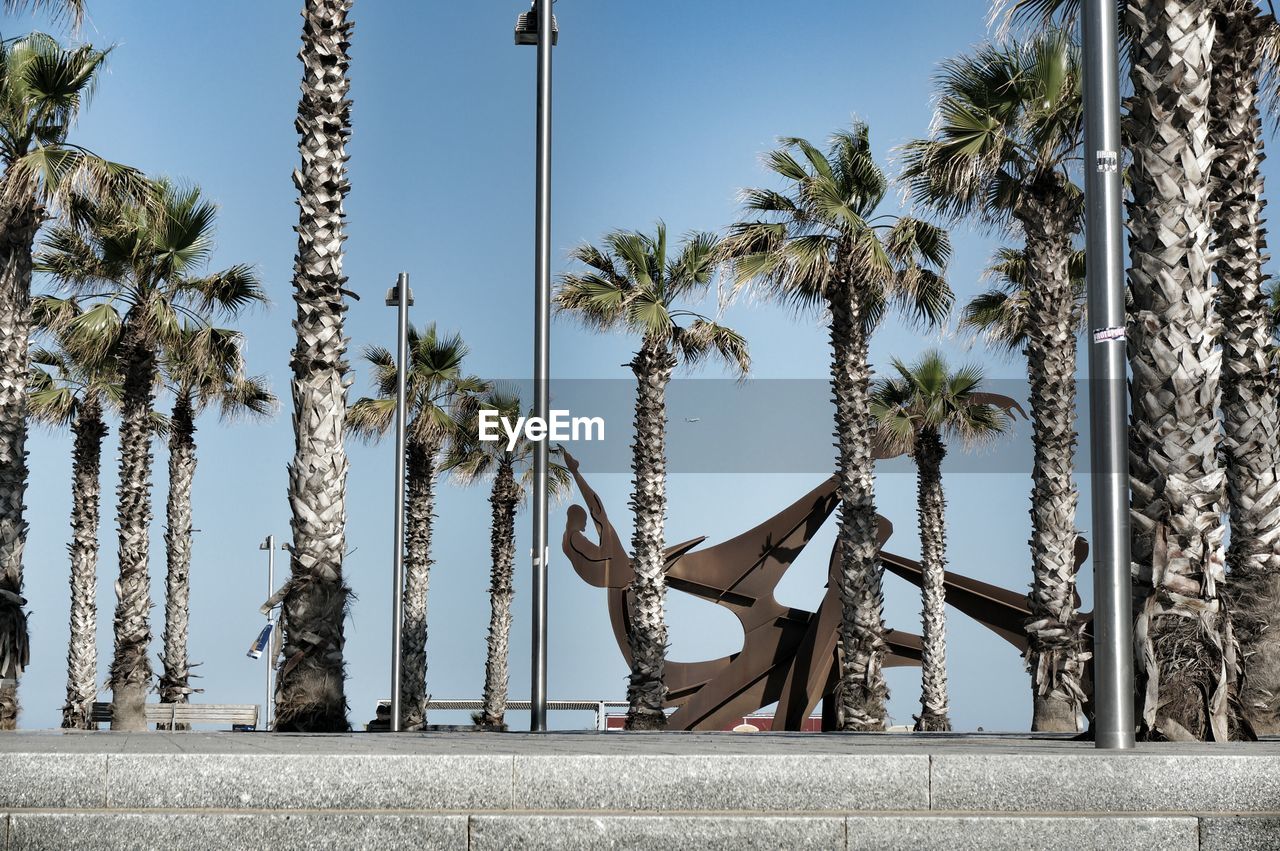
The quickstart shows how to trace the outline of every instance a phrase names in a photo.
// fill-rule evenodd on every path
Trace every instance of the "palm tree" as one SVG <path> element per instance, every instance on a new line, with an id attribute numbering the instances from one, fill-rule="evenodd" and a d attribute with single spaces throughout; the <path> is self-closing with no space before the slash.
<path id="1" fill-rule="evenodd" d="M 253 270 L 243 265 L 209 274 L 199 273 L 211 253 L 216 206 L 204 199 L 197 188 L 179 188 L 163 180 L 155 185 L 151 201 L 110 206 L 86 202 L 80 206 L 84 226 L 56 225 L 47 236 L 38 267 L 90 305 L 82 311 L 70 310 L 71 300 L 50 305 L 53 326 L 65 333 L 69 346 L 80 355 L 100 350 L 96 341 L 109 337 L 118 356 L 122 385 L 118 506 L 119 546 L 118 602 L 115 615 L 115 651 L 110 677 L 113 694 L 112 729 L 145 730 L 145 696 L 151 684 L 148 563 L 151 510 L 151 439 L 155 431 L 154 400 L 160 350 L 180 339 L 183 317 L 196 319 L 216 312 L 229 318 L 265 300 Z"/>
<path id="2" fill-rule="evenodd" d="M 63 709 L 62 728 L 92 729 L 91 710 L 97 695 L 96 598 L 102 443 L 109 430 L 105 420 L 105 410 L 119 406 L 121 389 L 113 358 L 105 352 L 81 359 L 62 348 L 33 350 L 31 357 L 33 365 L 29 387 L 31 419 L 56 428 L 70 427 L 74 435 L 72 455 L 72 497 L 70 559 L 70 637 L 67 658 L 67 698 Z"/>
<path id="3" fill-rule="evenodd" d="M 839 498 L 838 571 L 842 607 L 839 699 L 840 727 L 847 730 L 884 730 L 887 693 L 882 667 L 885 652 L 881 576 L 877 555 L 872 449 L 873 419 L 870 413 L 869 339 L 890 306 L 896 306 L 921 324 L 939 324 L 948 313 L 954 296 L 941 273 L 951 253 L 947 232 L 916 218 L 878 212 L 888 193 L 888 180 L 872 156 L 867 125 L 859 124 L 834 135 L 826 155 L 805 139 L 789 138 L 767 156 L 767 166 L 786 182 L 786 190 L 752 189 L 743 193 L 748 220 L 733 225 L 722 254 L 731 265 L 737 286 L 753 283 L 771 297 L 801 310 L 825 309 L 829 315 Z"/>
<path id="4" fill-rule="evenodd" d="M 196 420 L 204 410 L 215 406 L 225 421 L 244 415 L 266 417 L 274 412 L 276 401 L 263 378 L 246 375 L 242 349 L 243 339 L 239 332 L 189 320 L 166 347 L 162 357 L 162 371 L 174 401 L 169 423 L 169 486 L 165 540 L 167 563 L 162 665 L 159 687 L 161 703 L 187 703 L 191 688 L 188 649 L 192 522 L 192 488 L 197 462 L 195 439 Z"/>
<path id="5" fill-rule="evenodd" d="M 631 504 L 634 513 L 631 651 L 634 659 L 628 689 L 627 729 L 663 729 L 666 724 L 665 654 L 666 650 L 664 525 L 666 512 L 665 393 L 673 371 L 682 361 L 691 366 L 713 354 L 743 377 L 751 366 L 746 340 L 737 332 L 681 305 L 705 295 L 714 275 L 719 240 L 710 233 L 689 233 L 673 256 L 668 253 L 667 227 L 659 221 L 653 234 L 618 230 L 604 236 L 604 248 L 585 244 L 571 251 L 571 257 L 588 268 L 586 272 L 563 274 L 556 294 L 557 310 L 574 316 L 590 328 L 602 331 L 619 328 L 641 336 L 640 346 L 629 365 L 637 379 L 633 446 L 634 487 Z"/>
<path id="6" fill-rule="evenodd" d="M 348 190 L 345 145 L 351 129 L 348 79 L 351 0 L 304 0 L 302 46 L 303 81 L 297 121 L 301 166 L 294 176 L 299 193 L 298 245 L 294 274 L 296 346 L 292 355 L 295 452 L 289 467 L 289 499 L 292 512 L 291 577 L 282 600 L 282 651 L 285 661 L 277 688 L 276 730 L 330 732 L 349 730 L 344 683 L 344 621 L 350 596 L 342 571 L 345 548 L 345 496 L 348 462 L 344 446 L 347 361 L 343 322 L 347 306 L 343 268 L 345 232 L 343 202 Z"/>
<path id="7" fill-rule="evenodd" d="M 946 667 L 945 609 L 946 530 L 942 464 L 946 454 L 946 438 L 959 439 L 966 447 L 987 442 L 1010 429 L 1010 418 L 989 394 L 979 391 L 984 381 L 981 369 L 971 365 L 952 372 L 941 352 L 927 352 L 910 366 L 895 358 L 891 362 L 897 375 L 877 382 L 873 390 L 871 408 L 884 444 L 914 457 L 918 473 L 918 515 L 922 552 L 923 636 L 921 714 L 916 717 L 916 731 L 950 731 Z"/>
<path id="8" fill-rule="evenodd" d="M 1213 167 L 1213 226 L 1217 256 L 1217 306 L 1222 322 L 1222 388 L 1223 448 L 1231 534 L 1227 557 L 1229 572 L 1226 591 L 1244 670 L 1239 695 L 1241 711 L 1257 733 L 1280 734 L 1280 630 L 1270 623 L 1280 603 L 1280 528 L 1274 520 L 1280 512 L 1280 410 L 1274 366 L 1270 357 L 1271 335 L 1264 270 L 1265 230 L 1263 219 L 1262 128 L 1259 110 L 1259 91 L 1263 59 L 1274 78 L 1280 34 L 1273 16 L 1260 16 L 1256 0 L 1219 0 L 1215 17 L 1211 131 L 1217 152 Z"/>
<path id="9" fill-rule="evenodd" d="M 433 322 L 421 332 L 411 327 L 408 336 L 407 408 L 406 479 L 403 610 L 400 697 L 401 701 L 401 729 L 419 729 L 426 723 L 427 612 L 436 481 L 442 452 L 456 438 L 470 396 L 486 389 L 484 382 L 461 371 L 469 349 L 459 334 L 441 335 Z M 383 347 L 371 346 L 365 348 L 364 357 L 372 365 L 376 398 L 361 398 L 348 410 L 347 423 L 353 433 L 365 439 L 376 439 L 387 433 L 394 423 L 398 372 L 395 356 Z"/>
<path id="10" fill-rule="evenodd" d="M 23 515 L 27 475 L 25 442 L 26 434 L 28 354 L 33 243 L 48 209 L 57 209 L 73 187 L 97 193 L 126 191 L 136 193 L 142 181 L 134 171 L 103 160 L 80 147 L 66 143 L 69 130 L 92 91 L 107 54 L 87 46 L 65 49 L 49 35 L 37 33 L 0 43 L 0 729 L 13 729 L 18 713 L 17 678 L 26 662 L 27 629 L 22 592 L 22 559 L 27 527 Z"/>
<path id="11" fill-rule="evenodd" d="M 1223 355 L 1216 345 L 1222 330 L 1213 287 L 1213 233 L 1218 190 L 1213 166 L 1218 141 L 1214 126 L 1215 17 L 1219 2 L 1168 3 L 1163 0 L 1131 0 L 1127 7 L 1131 85 L 1127 129 L 1132 162 L 1128 170 L 1131 309 L 1127 325 L 1131 379 L 1130 478 L 1133 563 L 1137 566 L 1135 590 L 1139 611 L 1135 628 L 1141 735 L 1147 738 L 1230 738 L 1231 706 L 1239 678 L 1230 614 L 1224 604 L 1225 468 L 1221 458 L 1222 434 L 1217 418 Z M 1044 19 L 1076 11 L 1073 0 L 1019 0 L 1012 4 L 1012 16 Z"/>
<path id="12" fill-rule="evenodd" d="M 29 10 L 48 10 L 55 19 L 69 21 L 74 29 L 79 29 L 85 16 L 85 0 L 4 0 L 4 10 L 9 13 L 22 13 Z"/>
<path id="13" fill-rule="evenodd" d="M 463 486 L 491 479 L 490 507 L 492 512 L 490 597 L 491 607 L 482 709 L 473 715 L 474 722 L 483 728 L 505 730 L 505 711 L 508 694 L 508 644 L 512 615 L 516 512 L 523 502 L 533 475 L 533 445 L 521 435 L 514 449 L 508 451 L 506 441 L 479 441 L 479 411 L 488 410 L 513 422 L 523 412 L 520 397 L 515 390 L 495 388 L 480 396 L 459 433 L 461 438 L 452 442 L 442 465 Z M 549 491 L 554 498 L 568 491 L 570 477 L 565 466 L 553 461 L 548 470 Z"/>
<path id="14" fill-rule="evenodd" d="M 1034 694 L 1033 731 L 1076 731 L 1083 699 L 1080 677 L 1087 652 L 1075 603 L 1075 518 L 1078 496 L 1074 481 L 1077 300 L 1070 269 L 1074 240 L 1081 227 L 1081 193 L 1068 176 L 1081 157 L 1082 119 L 1078 49 L 1065 32 L 1051 29 L 1024 42 L 989 44 L 942 65 L 933 128 L 929 137 L 906 144 L 904 176 L 916 201 L 958 220 L 973 216 L 1001 230 L 1016 226 L 1025 238 L 1026 349 L 1033 429 L 1031 585 L 1027 661 Z"/>

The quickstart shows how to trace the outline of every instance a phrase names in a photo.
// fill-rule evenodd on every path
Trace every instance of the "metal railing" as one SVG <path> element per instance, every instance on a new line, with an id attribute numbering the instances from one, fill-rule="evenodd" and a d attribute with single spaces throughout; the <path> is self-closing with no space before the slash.
<path id="1" fill-rule="evenodd" d="M 605 732 L 607 715 L 610 709 L 627 709 L 630 704 L 624 701 L 590 700 L 548 700 L 545 705 L 549 711 L 591 711 L 595 713 L 595 730 Z M 444 700 L 431 699 L 427 704 L 427 711 L 475 711 L 483 708 L 484 702 L 478 699 Z M 532 704 L 530 700 L 508 700 L 505 705 L 507 710 L 529 710 Z M 389 706 L 390 700 L 379 700 L 379 707 Z"/>

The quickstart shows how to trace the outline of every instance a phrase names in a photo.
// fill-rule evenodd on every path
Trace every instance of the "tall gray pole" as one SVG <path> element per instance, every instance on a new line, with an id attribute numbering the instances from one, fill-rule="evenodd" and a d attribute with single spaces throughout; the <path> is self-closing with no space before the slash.
<path id="1" fill-rule="evenodd" d="M 552 0 L 538 0 L 537 91 L 536 267 L 534 345 L 534 417 L 549 419 L 551 262 L 551 142 L 553 24 Z M 545 731 L 547 722 L 547 675 L 548 487 L 549 445 L 545 439 L 535 444 L 532 508 L 533 522 L 532 649 L 530 730 Z"/>
<path id="2" fill-rule="evenodd" d="M 270 730 L 273 704 L 273 674 L 275 659 L 272 649 L 275 645 L 275 635 L 268 635 L 266 651 L 267 658 L 266 669 L 266 697 L 264 717 L 265 729 Z M 265 542 L 268 552 L 268 589 L 267 600 L 275 594 L 274 571 L 274 560 L 275 542 L 274 535 L 268 535 Z M 267 622 L 271 623 L 272 611 L 268 610 L 267 615 Z M 279 629 L 281 625 L 277 623 L 273 632 Z"/>
<path id="3" fill-rule="evenodd" d="M 1081 21 L 1082 30 L 1086 152 L 1086 259 L 1088 292 L 1090 401 L 1094 585 L 1095 589 L 1094 662 L 1095 741 L 1097 748 L 1117 749 L 1134 747 L 1134 705 L 1135 693 L 1131 602 L 1127 392 L 1120 158 L 1118 54 L 1119 50 L 1117 5 L 1114 0 L 1084 0 Z"/>
<path id="4" fill-rule="evenodd" d="M 404 550 L 407 396 L 408 353 L 407 349 L 408 309 L 412 303 L 412 295 L 409 289 L 407 273 L 399 273 L 396 288 L 388 293 L 386 304 L 398 308 L 397 339 L 397 386 L 395 428 L 393 569 L 391 691 L 390 731 L 398 733 L 401 729 L 401 662 L 404 578 Z"/>

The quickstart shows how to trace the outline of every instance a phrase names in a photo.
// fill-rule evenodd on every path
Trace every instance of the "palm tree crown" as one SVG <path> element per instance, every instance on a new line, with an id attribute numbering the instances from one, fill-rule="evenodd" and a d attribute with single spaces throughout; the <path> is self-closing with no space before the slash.
<path id="1" fill-rule="evenodd" d="M 944 62 L 937 78 L 938 93 L 935 124 L 930 137 L 906 144 L 904 175 L 916 200 L 955 219 L 976 215 L 993 224 L 1006 225 L 1021 208 L 1026 194 L 1044 181 L 1060 182 L 1079 196 L 1069 177 L 1079 161 L 1083 131 L 1078 49 L 1067 32 L 1051 29 L 1025 42 L 982 45 L 974 53 Z"/>
<path id="2" fill-rule="evenodd" d="M 888 194 L 889 180 L 872 156 L 868 125 L 856 123 L 852 129 L 834 134 L 826 156 L 805 139 L 788 138 L 766 157 L 766 165 L 789 185 L 787 193 L 758 187 L 743 192 L 745 212 L 754 220 L 734 223 L 720 253 L 732 264 L 736 287 L 752 282 L 776 300 L 802 308 L 818 307 L 831 299 L 842 284 L 856 285 L 865 300 L 864 329 L 873 330 L 890 305 L 902 309 L 909 316 L 928 324 L 941 322 L 949 312 L 954 297 L 942 274 L 952 251 L 947 231 L 917 218 L 879 212 Z"/>
<path id="3" fill-rule="evenodd" d="M 681 305 L 701 297 L 710 286 L 714 274 L 718 241 L 712 233 L 689 233 L 674 256 L 669 253 L 667 227 L 660 221 L 652 235 L 634 231 L 614 231 L 603 237 L 604 246 L 582 245 L 572 251 L 570 257 L 588 267 L 588 272 L 563 274 L 556 296 L 557 307 L 595 330 L 622 328 L 639 334 L 648 344 L 664 348 L 692 366 L 713 353 L 744 376 L 750 369 L 750 358 L 745 340 L 735 331 Z"/>
<path id="4" fill-rule="evenodd" d="M 1027 348 L 1031 286 L 1026 249 L 1005 247 L 999 249 L 986 271 L 986 276 L 992 283 L 991 287 L 975 296 L 965 305 L 960 323 L 962 327 L 982 335 L 991 347 L 1012 354 L 1024 352 Z M 1083 323 L 1085 308 L 1085 251 L 1074 251 L 1067 264 L 1079 323 Z"/>
<path id="5" fill-rule="evenodd" d="M 872 398 L 872 409 L 886 445 L 902 453 L 913 453 L 916 439 L 922 432 L 932 432 L 943 438 L 957 438 L 966 446 L 982 445 L 1009 430 L 1011 418 L 991 395 L 979 391 L 985 377 L 980 367 L 969 365 L 952 371 L 941 352 L 931 351 L 923 355 L 916 363 L 909 365 L 894 357 L 892 366 L 897 375 L 878 382 Z"/>

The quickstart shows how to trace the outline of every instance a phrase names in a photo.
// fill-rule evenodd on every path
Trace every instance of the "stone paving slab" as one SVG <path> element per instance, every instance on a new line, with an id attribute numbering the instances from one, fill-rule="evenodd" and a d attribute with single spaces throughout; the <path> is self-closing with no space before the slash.
<path id="1" fill-rule="evenodd" d="M 852 851 L 983 851 L 1005 849 L 1012 851 L 1114 851 L 1196 851 L 1200 848 L 1197 819 L 1193 817 L 1143 816 L 1059 816 L 923 815 L 903 814 L 850 817 L 847 821 L 847 850 Z"/>
<path id="2" fill-rule="evenodd" d="M 470 851 L 596 851 L 601 848 L 617 851 L 651 851 L 664 848 L 697 849 L 701 851 L 754 851 L 764 849 L 845 849 L 846 819 L 835 816 L 798 816 L 652 815 L 533 815 L 473 816 L 470 823 Z"/>
<path id="3" fill-rule="evenodd" d="M 963 754 L 938 753 L 931 757 L 931 803 L 934 810 L 1070 812 L 1074 811 L 1141 812 L 1159 811 L 1205 813 L 1221 812 L 1280 811 L 1280 757 L 1268 754 L 1249 755 L 1230 752 L 1212 755 L 1174 753 L 1165 754 L 1149 752 L 1086 756 L 1063 755 Z"/>
<path id="4" fill-rule="evenodd" d="M 512 757 L 489 755 L 355 755 L 211 754 L 187 754 L 171 756 L 129 755 L 108 757 L 106 806 L 113 809 L 173 808 L 192 807 L 219 809 L 247 808 L 315 810 L 334 809 L 409 810 L 499 810 L 512 808 Z"/>
<path id="5" fill-rule="evenodd" d="M 489 815 L 344 812 L 321 813 L 237 812 L 118 812 L 88 811 L 76 813 L 20 812 L 7 815 L 7 849 L 151 849 L 156 848 L 283 849 L 454 849 L 472 851 L 563 849 L 570 851 L 671 848 L 729 849 L 863 849 L 915 851 L 950 849 L 1041 851 L 1123 849 L 1134 851 L 1224 851 L 1235 848 L 1274 849 L 1275 820 L 1252 818 L 1230 820 L 1234 844 L 1218 842 L 1227 834 L 1206 829 L 1206 823 L 1229 821 L 1213 818 L 1198 826 L 1194 817 L 1041 816 L 1037 815 L 974 816 L 894 814 L 841 816 L 796 814 L 760 816 L 736 814 L 506 813 Z"/>
<path id="6" fill-rule="evenodd" d="M 1280 816 L 1215 816 L 1200 819 L 1200 848 L 1204 851 L 1280 851 Z"/>
<path id="7" fill-rule="evenodd" d="M 174 813 L 21 813 L 10 816 L 6 851 L 26 851 L 119 849 L 123 851 L 154 851 L 158 849 L 219 849 L 223 851 L 308 851 L 319 848 L 335 851 L 450 849 L 468 849 L 467 815 L 384 814 Z"/>
<path id="8" fill-rule="evenodd" d="M 652 811 L 679 810 L 778 811 L 907 809 L 929 809 L 929 756 L 922 754 L 873 755 L 819 753 L 799 758 L 778 754 L 756 755 L 522 755 L 514 758 L 514 808 L 537 810 L 588 809 Z"/>

